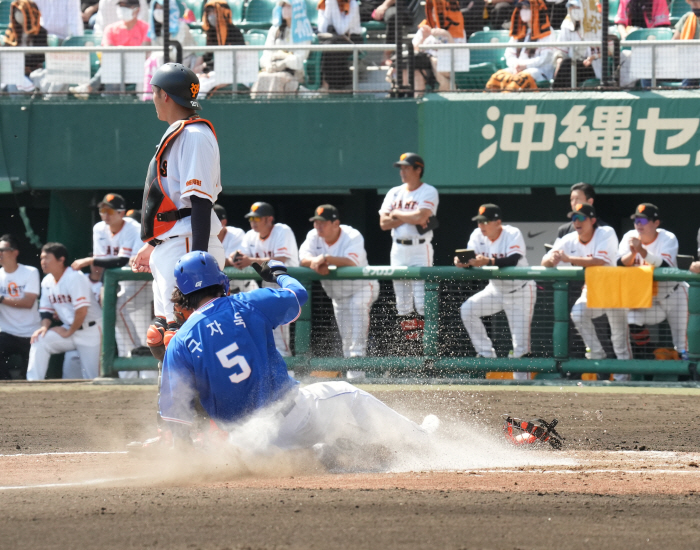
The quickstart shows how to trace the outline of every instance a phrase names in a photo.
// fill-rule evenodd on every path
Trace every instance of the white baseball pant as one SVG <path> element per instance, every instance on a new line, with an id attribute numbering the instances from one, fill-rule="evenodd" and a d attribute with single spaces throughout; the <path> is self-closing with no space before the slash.
<path id="1" fill-rule="evenodd" d="M 486 357 L 497 357 L 482 321 L 481 317 L 492 315 L 500 311 L 505 311 L 512 337 L 513 357 L 518 358 L 531 352 L 531 327 L 536 299 L 536 285 L 534 281 L 516 281 L 522 285 L 511 291 L 501 291 L 491 282 L 481 291 L 470 297 L 460 308 L 461 318 L 478 355 Z"/>
<path id="2" fill-rule="evenodd" d="M 349 439 L 360 444 L 373 444 L 396 448 L 407 446 L 428 450 L 428 432 L 420 426 L 397 412 L 368 393 L 353 386 L 346 382 L 322 382 L 307 386 L 299 390 L 295 401 L 295 405 L 287 415 L 282 418 L 273 444 L 281 448 L 309 448 L 318 443 L 332 444 L 339 438 Z"/>
<path id="3" fill-rule="evenodd" d="M 344 357 L 365 357 L 367 348 L 367 343 L 370 321 L 370 310 L 373 303 L 377 300 L 379 293 L 379 285 L 377 281 L 368 284 L 362 289 L 357 291 L 349 297 L 338 299 L 332 299 L 336 320 L 340 333 Z"/>
<path id="4" fill-rule="evenodd" d="M 173 305 L 170 301 L 175 285 L 174 267 L 181 257 L 191 251 L 191 237 L 178 237 L 170 239 L 155 247 L 150 257 L 150 267 L 153 277 L 154 311 L 156 316 L 166 317 L 167 322 L 175 322 Z M 223 270 L 225 263 L 225 256 L 223 246 L 216 235 L 210 235 L 207 251 L 217 260 L 219 267 Z"/>
<path id="5" fill-rule="evenodd" d="M 679 282 L 667 291 L 659 290 L 659 295 L 653 298 L 652 307 L 647 309 L 635 309 L 629 310 L 628 319 L 629 324 L 646 325 L 652 325 L 660 323 L 666 318 L 669 323 L 675 349 L 679 351 L 688 349 L 687 338 L 688 310 L 688 288 L 686 283 Z"/>
<path id="6" fill-rule="evenodd" d="M 425 287 L 424 281 L 394 280 L 393 285 L 395 293 L 397 313 L 399 316 L 408 315 L 415 309 L 419 315 L 424 315 Z M 433 248 L 430 242 L 410 245 L 398 244 L 394 239 L 390 255 L 390 265 L 395 266 L 420 267 L 433 266 Z"/>
<path id="7" fill-rule="evenodd" d="M 152 285 L 146 281 L 121 281 L 117 300 L 116 337 L 119 357 L 129 357 L 132 349 L 145 345 L 145 337 L 152 319 L 151 304 L 153 300 L 153 294 Z"/>
<path id="8" fill-rule="evenodd" d="M 95 379 L 99 374 L 99 370 L 102 332 L 101 323 L 77 331 L 67 338 L 63 338 L 55 331 L 49 330 L 35 343 L 31 345 L 28 365 L 27 380 L 44 380 L 48 367 L 51 354 L 63 353 L 76 350 L 80 357 L 82 375 L 83 379 Z"/>
<path id="9" fill-rule="evenodd" d="M 597 336 L 592 320 L 603 315 L 607 316 L 611 331 L 611 339 L 616 358 L 622 360 L 631 359 L 631 350 L 629 342 L 629 329 L 626 309 L 614 309 L 592 308 L 587 307 L 587 290 L 585 286 L 581 295 L 572 308 L 571 317 L 575 326 L 582 338 L 586 347 L 590 349 L 591 358 L 605 358 L 605 352 Z"/>

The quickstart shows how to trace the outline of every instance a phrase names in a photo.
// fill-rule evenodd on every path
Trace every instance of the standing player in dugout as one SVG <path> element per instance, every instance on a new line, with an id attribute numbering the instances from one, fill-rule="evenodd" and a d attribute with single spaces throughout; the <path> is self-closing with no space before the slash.
<path id="1" fill-rule="evenodd" d="M 148 332 L 147 342 L 154 356 L 161 362 L 165 353 L 165 345 L 179 327 L 170 298 L 175 285 L 174 268 L 178 260 L 190 251 L 208 251 L 223 269 L 225 260 L 223 247 L 217 236 L 222 227 L 212 208 L 221 190 L 220 171 L 220 156 L 213 124 L 195 114 L 201 107 L 197 100 L 199 80 L 192 71 L 178 63 L 166 63 L 152 76 L 153 100 L 159 120 L 168 122 L 169 126 L 161 140 L 149 165 L 142 204 L 141 238 L 145 243 L 135 257 L 132 267 L 135 272 L 151 272 L 154 280 L 154 312 L 156 317 Z"/>

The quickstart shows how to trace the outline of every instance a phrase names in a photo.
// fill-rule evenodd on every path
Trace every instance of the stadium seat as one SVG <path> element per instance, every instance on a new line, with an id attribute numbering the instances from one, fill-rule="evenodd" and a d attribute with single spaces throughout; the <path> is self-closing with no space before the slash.
<path id="1" fill-rule="evenodd" d="M 184 0 L 184 2 L 178 1 L 179 6 L 181 10 L 181 15 L 185 13 L 183 8 L 189 9 L 193 12 L 196 22 L 201 22 L 203 9 L 204 0 Z"/>
<path id="2" fill-rule="evenodd" d="M 684 14 L 692 10 L 689 4 L 684 0 L 672 0 L 670 7 L 670 18 L 672 28 L 677 23 Z"/>
<path id="3" fill-rule="evenodd" d="M 261 46 L 265 45 L 266 40 L 267 36 L 267 31 L 260 29 L 254 29 L 247 31 L 244 35 L 245 44 L 249 46 Z M 262 58 L 263 50 L 260 50 L 258 54 L 258 58 Z"/>
<path id="4" fill-rule="evenodd" d="M 57 36 L 52 34 L 48 34 L 47 37 L 47 42 L 49 47 L 57 47 L 61 46 L 61 41 L 60 37 Z"/>
<path id="5" fill-rule="evenodd" d="M 484 89 L 488 81 L 493 74 L 506 66 L 504 57 L 505 47 L 501 49 L 470 50 L 470 70 L 467 72 L 459 72 L 455 73 L 455 84 L 457 89 Z M 479 31 L 472 34 L 469 38 L 468 43 L 507 43 L 509 39 L 508 31 L 502 30 L 495 31 Z"/>
<path id="6" fill-rule="evenodd" d="M 626 40 L 631 41 L 658 40 L 671 40 L 673 36 L 673 31 L 669 28 L 654 28 L 652 29 L 638 29 L 629 33 L 626 38 Z M 628 46 L 624 46 L 621 50 L 627 50 L 632 49 Z"/>
<path id="7" fill-rule="evenodd" d="M 232 22 L 238 27 L 244 19 L 244 8 L 245 0 L 228 0 L 228 4 L 231 10 L 232 14 Z"/>
<path id="8" fill-rule="evenodd" d="M 11 0 L 2 0 L 0 3 L 0 27 L 5 29 L 9 26 L 11 9 Z"/>
<path id="9" fill-rule="evenodd" d="M 268 29 L 272 24 L 272 13 L 276 3 L 272 0 L 250 0 L 245 10 L 245 20 L 238 26 L 243 29 Z"/>
<path id="10" fill-rule="evenodd" d="M 619 0 L 609 0 L 608 22 L 612 25 L 616 24 L 614 22 L 618 11 L 619 4 Z"/>
<path id="11" fill-rule="evenodd" d="M 305 77 L 304 86 L 310 90 L 317 90 L 322 86 L 321 67 L 321 56 L 322 52 L 318 51 L 311 51 L 304 63 Z M 316 34 L 313 35 L 312 44 L 318 44 L 319 42 Z"/>
<path id="12" fill-rule="evenodd" d="M 90 35 L 69 37 L 64 40 L 62 46 L 66 47 L 93 46 L 100 46 L 102 37 L 99 35 L 94 35 Z M 91 52 L 90 54 L 91 74 L 94 75 L 100 67 L 100 63 L 99 58 L 96 52 Z"/>

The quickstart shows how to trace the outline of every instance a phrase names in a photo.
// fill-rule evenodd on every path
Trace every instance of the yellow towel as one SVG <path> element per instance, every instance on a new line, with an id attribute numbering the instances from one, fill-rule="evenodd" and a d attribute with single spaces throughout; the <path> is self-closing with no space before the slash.
<path id="1" fill-rule="evenodd" d="M 620 308 L 648 308 L 652 307 L 653 285 L 653 266 L 627 267 L 589 267 L 585 269 L 585 280 L 587 288 L 587 307 L 592 308 L 603 308 L 607 309 Z"/>

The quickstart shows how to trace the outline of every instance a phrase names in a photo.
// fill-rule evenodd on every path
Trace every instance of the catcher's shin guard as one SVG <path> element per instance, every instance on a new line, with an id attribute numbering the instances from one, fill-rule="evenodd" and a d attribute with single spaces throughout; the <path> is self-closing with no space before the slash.
<path id="1" fill-rule="evenodd" d="M 558 423 L 558 419 L 554 419 L 549 423 L 542 419 L 537 419 L 526 421 L 503 414 L 504 424 L 503 428 L 506 439 L 513 444 L 519 446 L 536 444 L 548 442 L 555 449 L 561 449 L 563 444 L 561 440 L 565 439 L 559 435 L 555 428 Z"/>

